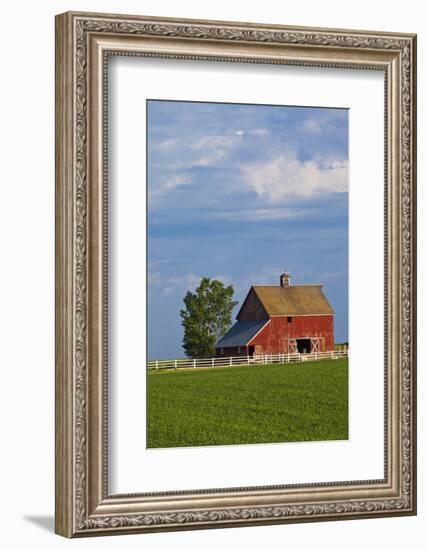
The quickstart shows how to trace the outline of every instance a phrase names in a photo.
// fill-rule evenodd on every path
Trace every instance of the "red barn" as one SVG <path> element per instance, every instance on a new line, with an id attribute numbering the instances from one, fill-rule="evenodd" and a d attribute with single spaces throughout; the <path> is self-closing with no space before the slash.
<path id="1" fill-rule="evenodd" d="M 334 347 L 334 311 L 324 294 L 322 290 L 323 285 L 290 285 L 290 275 L 285 273 L 280 276 L 280 286 L 252 286 L 241 307 L 236 317 L 237 321 L 223 337 L 216 343 L 216 356 L 258 355 L 267 354 L 308 353 L 326 351 L 332 351 Z"/>

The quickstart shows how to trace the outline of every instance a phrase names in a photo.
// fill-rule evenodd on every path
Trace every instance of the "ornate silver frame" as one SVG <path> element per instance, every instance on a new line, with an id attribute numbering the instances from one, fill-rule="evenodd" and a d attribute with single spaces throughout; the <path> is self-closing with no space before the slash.
<path id="1" fill-rule="evenodd" d="M 342 519 L 416 514 L 416 323 L 416 228 L 415 205 L 416 146 L 415 135 L 416 107 L 416 35 L 407 34 L 289 27 L 228 22 L 185 20 L 102 14 L 66 13 L 56 17 L 56 512 L 56 532 L 66 537 Z M 256 487 L 147 494 L 109 495 L 107 485 L 106 421 L 105 268 L 105 124 L 106 111 L 105 58 L 113 54 L 255 63 L 294 64 L 303 66 L 361 68 L 385 71 L 386 253 L 386 370 L 385 479 L 273 487 Z"/>

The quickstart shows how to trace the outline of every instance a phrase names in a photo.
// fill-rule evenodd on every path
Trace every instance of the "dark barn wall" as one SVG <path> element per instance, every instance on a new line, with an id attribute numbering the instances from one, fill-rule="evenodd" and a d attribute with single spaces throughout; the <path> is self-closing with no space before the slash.
<path id="1" fill-rule="evenodd" d="M 324 316 L 308 316 L 292 317 L 292 322 L 288 323 L 288 317 L 272 317 L 270 322 L 250 343 L 250 345 L 262 346 L 262 354 L 275 354 L 288 352 L 288 338 L 321 338 L 322 342 L 319 351 L 332 351 L 334 348 L 334 338 L 333 315 L 326 315 Z"/>
<path id="2" fill-rule="evenodd" d="M 267 313 L 259 299 L 256 295 L 252 288 L 243 304 L 240 312 L 237 317 L 238 320 L 262 320 L 270 318 Z"/>

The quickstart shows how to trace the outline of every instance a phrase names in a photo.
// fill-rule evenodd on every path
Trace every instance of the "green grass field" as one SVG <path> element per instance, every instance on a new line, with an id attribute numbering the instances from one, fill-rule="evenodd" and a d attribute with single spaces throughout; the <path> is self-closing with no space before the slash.
<path id="1" fill-rule="evenodd" d="M 148 392 L 148 447 L 153 448 L 279 442 L 330 440 L 344 440 L 348 438 L 348 359 L 339 359 L 282 365 L 278 364 L 174 371 L 150 371 L 147 376 Z"/>

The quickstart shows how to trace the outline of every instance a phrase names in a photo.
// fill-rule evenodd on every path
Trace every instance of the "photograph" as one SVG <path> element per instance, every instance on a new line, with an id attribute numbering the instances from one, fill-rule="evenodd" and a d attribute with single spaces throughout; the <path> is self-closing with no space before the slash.
<path id="1" fill-rule="evenodd" d="M 147 448 L 160 448 L 342 440 L 348 440 L 348 379 L 349 357 L 348 326 L 348 154 L 349 110 L 341 108 L 201 102 L 148 99 L 146 103 L 147 143 Z"/>

